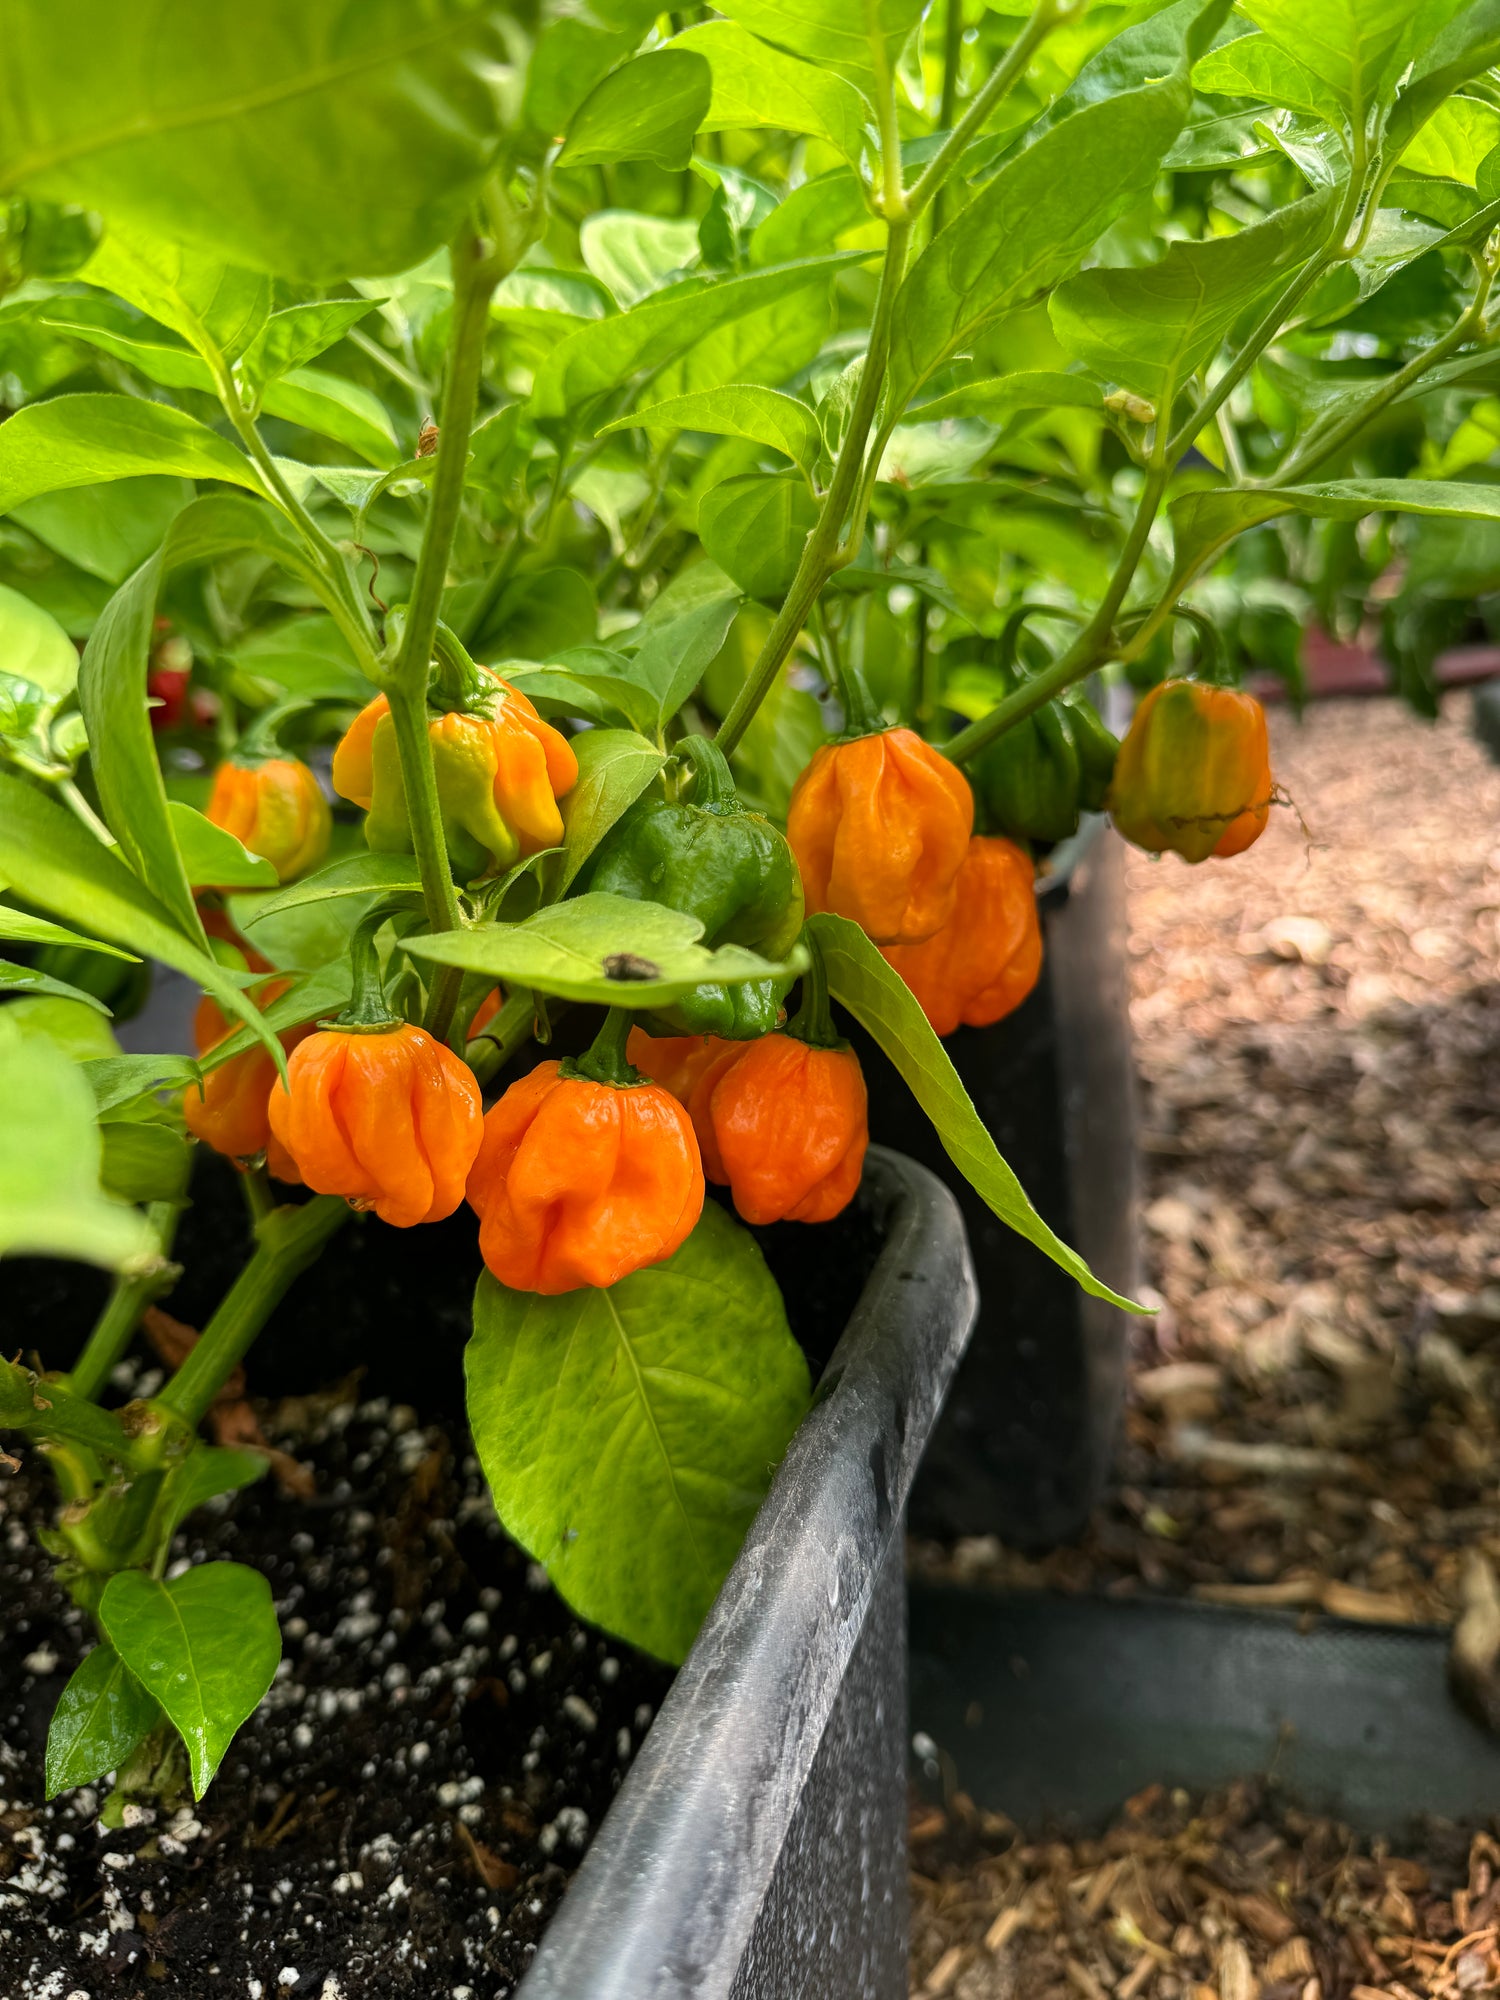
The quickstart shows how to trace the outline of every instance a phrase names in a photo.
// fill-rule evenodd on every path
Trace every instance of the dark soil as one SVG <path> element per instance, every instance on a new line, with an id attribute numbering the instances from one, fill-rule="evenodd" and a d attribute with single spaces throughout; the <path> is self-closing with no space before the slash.
<path id="1" fill-rule="evenodd" d="M 399 1234 L 365 1217 L 295 1287 L 250 1356 L 249 1388 L 267 1440 L 311 1473 L 313 1497 L 296 1497 L 269 1478 L 192 1516 L 173 1553 L 183 1563 L 224 1556 L 259 1566 L 273 1583 L 285 1652 L 272 1692 L 232 1744 L 215 1783 L 200 1805 L 109 1833 L 98 1825 L 103 1787 L 43 1802 L 43 1753 L 51 1707 L 92 1638 L 34 1544 L 55 1503 L 41 1461 L 29 1451 L 0 1493 L 0 2000 L 139 2000 L 148 1995 L 265 2000 L 502 2000 L 513 1988 L 672 1679 L 671 1670 L 583 1625 L 500 1528 L 463 1424 L 461 1357 L 478 1260 L 471 1217 Z M 854 1307 L 879 1241 L 876 1217 L 859 1205 L 833 1225 L 758 1231 L 816 1375 Z M 6 1345 L 66 1366 L 103 1296 L 103 1280 L 82 1268 L 21 1259 L 6 1263 Z M 166 1304 L 175 1318 L 199 1326 L 244 1258 L 245 1216 L 232 1175 L 207 1160 L 176 1250 L 186 1271 Z M 147 1362 L 128 1362 L 113 1385 L 121 1400 L 157 1387 Z"/>

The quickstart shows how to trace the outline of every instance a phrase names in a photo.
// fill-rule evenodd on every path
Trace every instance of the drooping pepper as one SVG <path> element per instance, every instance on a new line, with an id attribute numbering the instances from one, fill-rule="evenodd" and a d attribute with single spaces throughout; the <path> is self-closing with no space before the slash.
<path id="1" fill-rule="evenodd" d="M 809 911 L 831 911 L 857 921 L 876 943 L 915 943 L 935 933 L 954 911 L 959 871 L 972 830 L 975 801 L 963 772 L 907 728 L 894 728 L 822 746 L 796 782 L 788 811 L 788 838 L 800 867 Z"/>
<path id="2" fill-rule="evenodd" d="M 216 1151 L 242 1164 L 264 1158 L 269 1172 L 279 1180 L 295 1184 L 300 1177 L 290 1157 L 270 1128 L 269 1098 L 277 1073 L 271 1054 L 258 1043 L 208 1072 L 201 1085 L 190 1085 L 183 1094 L 183 1119 L 192 1135 Z M 240 1025 L 229 1022 L 212 997 L 204 996 L 194 1014 L 193 1033 L 198 1055 L 206 1055 Z M 270 980 L 255 991 L 256 1004 L 263 1010 L 290 987 L 290 979 Z M 289 1053 L 313 1031 L 306 1025 L 284 1031 L 279 1038 Z"/>
<path id="3" fill-rule="evenodd" d="M 883 948 L 883 955 L 911 989 L 936 1034 L 945 1038 L 961 1025 L 986 1027 L 1013 1011 L 1034 988 L 1041 968 L 1042 940 L 1034 888 L 1034 867 L 1030 858 L 1010 840 L 997 837 L 972 838 L 960 875 L 957 907 L 948 924 L 921 945 Z"/>
<path id="4" fill-rule="evenodd" d="M 1051 701 L 1006 731 L 975 762 L 975 784 L 994 829 L 1010 838 L 1056 843 L 1076 832 L 1081 811 L 1099 811 L 1112 776 L 1118 744 L 1089 703 L 1081 697 Z"/>
<path id="5" fill-rule="evenodd" d="M 674 1096 L 629 1069 L 623 1052 L 630 1017 L 615 1010 L 589 1055 L 572 1062 L 545 1061 L 506 1091 L 484 1120 L 483 1142 L 468 1181 L 468 1200 L 480 1218 L 480 1251 L 491 1274 L 511 1289 L 554 1295 L 587 1286 L 605 1288 L 672 1255 L 689 1236 L 703 1209 L 704 1175 L 692 1122 Z"/>
<path id="6" fill-rule="evenodd" d="M 483 1110 L 478 1082 L 464 1062 L 426 1032 L 394 1015 L 385 1002 L 374 938 L 388 913 L 377 906 L 355 930 L 351 943 L 353 990 L 350 1004 L 331 1025 L 311 1034 L 289 1055 L 287 1080 L 276 1079 L 269 1098 L 270 1127 L 306 1184 L 316 1192 L 337 1195 L 399 1228 L 442 1219 L 459 1207 L 482 1134 Z"/>
<path id="7" fill-rule="evenodd" d="M 247 763 L 230 758 L 219 766 L 204 814 L 213 823 L 235 836 L 251 853 L 273 864 L 280 883 L 287 883 L 318 864 L 327 853 L 331 829 L 330 809 L 314 774 L 306 764 L 293 757 L 275 756 Z"/>
<path id="8" fill-rule="evenodd" d="M 703 737 L 689 737 L 678 748 L 691 761 L 695 780 L 690 801 L 674 802 L 659 796 L 641 798 L 608 833 L 592 866 L 589 888 L 660 903 L 697 918 L 703 925 L 705 946 L 739 944 L 771 960 L 783 959 L 801 932 L 805 905 L 797 865 L 787 841 L 766 818 L 741 807 L 723 754 Z M 755 1038 L 775 1028 L 791 977 L 732 985 L 704 984 L 661 1013 L 663 1023 L 684 1034 L 712 1034 L 731 1039 Z"/>
<path id="9" fill-rule="evenodd" d="M 1139 704 L 1120 751 L 1107 805 L 1117 828 L 1126 839 L 1150 852 L 1174 851 L 1190 862 L 1238 854 L 1258 839 L 1267 822 L 1274 792 L 1264 711 L 1255 697 L 1227 688 L 1175 678 L 1156 685 Z"/>
<path id="10" fill-rule="evenodd" d="M 466 879 L 507 869 L 521 857 L 561 843 L 563 828 L 557 801 L 577 782 L 578 762 L 566 738 L 539 715 L 529 700 L 490 670 L 481 668 L 482 687 L 475 707 L 429 717 L 428 728 L 448 849 L 459 874 Z M 413 845 L 396 736 L 387 698 L 380 694 L 359 713 L 335 751 L 332 772 L 335 791 L 366 810 L 365 838 L 373 852 L 411 852 Z"/>

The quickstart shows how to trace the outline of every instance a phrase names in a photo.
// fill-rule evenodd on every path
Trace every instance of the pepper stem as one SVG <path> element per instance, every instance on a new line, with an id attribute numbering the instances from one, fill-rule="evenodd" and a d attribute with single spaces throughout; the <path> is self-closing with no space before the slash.
<path id="1" fill-rule="evenodd" d="M 596 1038 L 587 1052 L 563 1065 L 563 1074 L 579 1076 L 614 1087 L 627 1087 L 642 1081 L 641 1074 L 628 1063 L 626 1047 L 634 1016 L 631 1010 L 617 1007 L 609 1010 Z"/>
<path id="2" fill-rule="evenodd" d="M 352 978 L 350 1003 L 331 1024 L 338 1029 L 376 1031 L 400 1025 L 402 1017 L 394 1012 L 386 1001 L 381 968 L 375 940 L 380 929 L 389 918 L 390 909 L 380 904 L 357 925 L 350 942 Z"/>
<path id="3" fill-rule="evenodd" d="M 487 684 L 478 667 L 457 635 L 446 624 L 440 623 L 436 629 L 433 651 L 435 672 L 428 696 L 429 705 L 448 711 L 473 712 L 493 691 L 493 684 Z"/>
<path id="4" fill-rule="evenodd" d="M 802 979 L 800 1004 L 796 1015 L 788 1022 L 784 1032 L 814 1047 L 823 1048 L 842 1048 L 847 1045 L 834 1026 L 825 965 L 818 940 L 805 928 L 801 940 L 809 953 L 809 966 Z"/>
<path id="5" fill-rule="evenodd" d="M 685 737 L 676 747 L 677 753 L 691 764 L 693 778 L 691 803 L 700 809 L 726 813 L 740 810 L 740 802 L 731 770 L 723 753 L 715 743 L 699 734 Z"/>

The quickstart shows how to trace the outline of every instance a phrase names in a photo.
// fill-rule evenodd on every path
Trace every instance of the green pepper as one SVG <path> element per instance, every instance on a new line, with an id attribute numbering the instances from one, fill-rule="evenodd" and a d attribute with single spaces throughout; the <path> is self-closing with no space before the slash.
<path id="1" fill-rule="evenodd" d="M 1118 744 L 1086 699 L 1066 697 L 1049 703 L 1000 736 L 976 762 L 974 778 L 994 830 L 1014 838 L 1056 844 L 1076 831 L 1081 811 L 1100 811 L 1113 773 Z"/>
<path id="2" fill-rule="evenodd" d="M 1078 805 L 1083 812 L 1098 812 L 1104 809 L 1120 746 L 1119 740 L 1106 726 L 1091 703 L 1083 695 L 1071 692 L 1060 700 L 1059 706 L 1077 755 L 1079 770 Z"/>
<path id="3" fill-rule="evenodd" d="M 703 942 L 710 948 L 736 943 L 775 961 L 784 958 L 798 938 L 804 915 L 804 897 L 796 862 L 783 835 L 764 817 L 741 807 L 723 754 L 705 738 L 689 737 L 677 749 L 690 760 L 695 775 L 691 800 L 683 803 L 650 796 L 637 802 L 605 837 L 591 871 L 589 886 L 594 890 L 654 901 L 697 918 L 704 926 Z M 701 985 L 657 1017 L 671 1034 L 709 1034 L 732 1040 L 752 1039 L 775 1029 L 790 979 Z"/>

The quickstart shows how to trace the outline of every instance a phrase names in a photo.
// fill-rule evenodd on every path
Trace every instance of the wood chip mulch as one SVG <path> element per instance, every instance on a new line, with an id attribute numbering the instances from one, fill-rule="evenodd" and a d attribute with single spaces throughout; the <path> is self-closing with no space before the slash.
<path id="1" fill-rule="evenodd" d="M 1309 828 L 1285 810 L 1247 856 L 1193 868 L 1132 853 L 1129 870 L 1134 1029 L 1141 1080 L 1146 1272 L 1163 1310 L 1138 1326 L 1118 1481 L 1079 1544 L 1033 1561 L 988 1538 L 913 1552 L 917 1571 L 1003 1587 L 1185 1593 L 1214 1602 L 1308 1609 L 1381 1622 L 1453 1622 L 1465 1598 L 1465 1556 L 1474 1551 L 1500 1566 L 1500 774 L 1467 733 L 1467 695 L 1451 694 L 1435 726 L 1386 701 L 1316 705 L 1304 720 L 1272 715 L 1273 765 Z"/>
<path id="2" fill-rule="evenodd" d="M 1488 1834 L 1429 1828 L 1419 1861 L 1284 1805 L 1258 1783 L 1244 1783 L 1203 1799 L 1155 1786 L 1129 1801 L 1103 1838 L 1029 1842 L 1002 1816 L 978 1812 L 961 1793 L 943 1810 L 918 1804 L 912 1820 L 913 1910 L 911 2000 L 1336 2000 L 1452 2000 L 1500 1992 L 1500 1845 Z"/>

